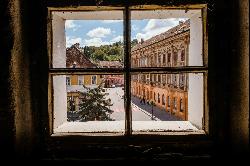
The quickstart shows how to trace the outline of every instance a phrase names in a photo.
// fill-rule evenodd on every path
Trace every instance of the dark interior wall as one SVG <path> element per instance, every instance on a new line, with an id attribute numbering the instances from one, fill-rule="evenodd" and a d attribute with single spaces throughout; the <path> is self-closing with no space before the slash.
<path id="1" fill-rule="evenodd" d="M 230 143 L 234 152 L 250 151 L 249 150 L 249 1 L 235 1 L 233 7 L 233 24 L 236 24 L 233 26 L 232 41 L 232 52 L 230 70 L 231 75 L 230 76 L 230 88 L 231 86 L 230 95 L 230 121 L 229 119 L 230 127 Z M 247 128 L 248 130 L 242 130 Z"/>
<path id="2" fill-rule="evenodd" d="M 32 137 L 33 135 L 33 115 L 31 107 L 30 82 L 30 67 L 29 65 L 30 61 L 29 59 L 30 55 L 28 51 L 28 44 L 26 40 L 25 30 L 23 20 L 24 20 L 24 16 L 21 11 L 22 11 L 22 7 L 20 1 L 10 1 L 10 6 L 11 24 L 13 36 L 13 47 L 11 51 L 10 68 L 10 76 L 9 78 L 11 94 L 11 108 L 15 113 L 14 117 L 15 133 L 15 144 L 18 146 L 15 146 L 17 152 L 24 156 L 28 156 L 31 152 L 33 141 Z M 31 144 L 26 144 L 23 142 L 28 142 Z"/>
<path id="3" fill-rule="evenodd" d="M 73 2 L 73 6 L 82 5 L 96 5 L 96 0 L 88 1 L 61 1 L 59 5 L 56 1 L 48 0 L 32 0 L 28 1 L 22 0 L 2 0 L 0 7 L 0 16 L 3 24 L 0 24 L 1 43 L 0 47 L 1 51 L 0 62 L 0 77 L 1 81 L 0 92 L 0 143 L 3 151 L 6 156 L 13 156 L 21 158 L 53 158 L 55 148 L 66 159 L 71 152 L 64 150 L 60 151 L 64 146 L 60 141 L 54 142 L 48 138 L 48 115 L 47 110 L 48 101 L 47 97 L 48 89 L 48 80 L 47 31 L 47 6 L 69 6 Z M 85 150 L 96 158 L 101 157 L 95 154 L 98 148 L 100 154 L 106 152 L 113 154 L 121 153 L 120 157 L 125 156 L 129 153 L 145 158 L 154 153 L 158 153 L 160 147 L 166 146 L 159 151 L 163 154 L 174 152 L 192 151 L 189 155 L 197 156 L 201 152 L 216 157 L 220 154 L 237 154 L 249 152 L 249 82 L 249 49 L 248 32 L 249 24 L 248 19 L 249 2 L 245 0 L 240 1 L 234 0 L 229 1 L 225 0 L 218 1 L 208 0 L 192 0 L 181 1 L 175 0 L 166 2 L 167 4 L 192 3 L 208 3 L 209 64 L 209 74 L 208 78 L 209 86 L 209 94 L 210 122 L 212 145 L 208 145 L 212 151 L 207 152 L 201 148 L 190 148 L 188 143 L 174 144 L 174 149 L 171 142 L 166 144 L 150 145 L 151 152 L 146 155 L 143 153 L 147 147 L 140 146 L 140 150 L 126 146 L 116 146 L 110 145 L 108 150 L 100 145 L 88 147 L 83 146 L 81 150 Z M 140 2 L 136 1 L 130 2 L 136 4 L 163 4 L 162 0 Z M 78 145 L 69 140 L 68 145 L 73 149 Z M 171 155 L 165 155 L 166 159 L 171 158 Z M 119 1 L 109 1 L 113 3 L 119 4 Z M 100 1 L 103 4 L 107 4 L 108 1 Z M 74 155 L 80 158 L 76 150 Z M 180 158 L 185 156 L 177 155 Z M 172 154 L 173 158 L 177 156 Z M 202 145 L 197 143 L 196 146 Z M 54 148 L 51 148 L 52 143 Z"/>
<path id="4" fill-rule="evenodd" d="M 2 21 L 0 28 L 1 38 L 0 36 L 1 43 L 0 47 L 1 51 L 0 62 L 0 79 L 1 83 L 0 88 L 0 139 L 0 146 L 3 147 L 3 151 L 5 152 L 6 156 L 13 154 L 14 143 L 14 135 L 15 131 L 14 126 L 14 113 L 11 109 L 10 100 L 11 102 L 11 96 L 8 94 L 11 94 L 10 88 L 9 85 L 10 85 L 9 80 L 10 75 L 9 71 L 10 67 L 11 51 L 12 46 L 13 48 L 13 35 L 11 31 L 10 20 L 11 19 L 9 11 L 7 5 L 8 7 L 8 2 L 6 1 L 1 1 L 0 4 L 0 17 Z"/>

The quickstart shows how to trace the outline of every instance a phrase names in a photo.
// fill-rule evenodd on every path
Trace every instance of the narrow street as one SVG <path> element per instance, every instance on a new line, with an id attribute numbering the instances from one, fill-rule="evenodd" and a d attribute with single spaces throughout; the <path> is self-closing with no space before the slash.
<path id="1" fill-rule="evenodd" d="M 158 107 L 154 106 L 153 109 L 153 115 L 155 120 L 162 121 L 178 121 L 182 120 L 172 115 L 168 112 L 164 111 L 166 110 L 161 109 Z M 147 104 L 144 104 L 140 103 L 140 99 L 136 97 L 132 96 L 131 97 L 131 101 L 142 110 L 148 114 L 151 115 L 152 113 L 152 106 L 146 103 Z"/>
<path id="2" fill-rule="evenodd" d="M 124 104 L 124 100 L 122 97 L 124 94 L 124 90 L 123 92 L 122 87 L 118 87 L 114 88 L 108 88 L 106 89 L 106 93 L 108 93 L 107 99 L 110 98 L 113 105 L 113 106 L 109 107 L 115 112 L 112 113 L 110 117 L 116 120 L 116 121 L 125 120 L 125 113 Z M 137 121 L 151 121 L 151 116 L 147 113 L 146 113 L 139 108 L 133 104 L 132 105 L 132 120 Z"/>
<path id="3" fill-rule="evenodd" d="M 113 119 L 117 121 L 121 120 L 125 120 L 125 116 L 124 103 L 124 99 L 122 97 L 124 93 L 124 90 L 123 92 L 122 87 L 118 87 L 114 88 L 105 88 L 106 92 L 104 92 L 109 94 L 105 97 L 108 99 L 109 98 L 111 99 L 111 103 L 114 104 L 109 108 L 114 111 L 114 112 L 109 116 Z"/>
<path id="4" fill-rule="evenodd" d="M 125 120 L 125 118 L 124 99 L 122 97 L 124 94 L 124 90 L 123 92 L 122 87 L 118 87 L 114 88 L 106 88 L 106 92 L 104 93 L 108 93 L 107 97 L 105 98 L 110 98 L 113 105 L 113 106 L 109 107 L 114 111 L 110 116 L 110 117 L 117 121 L 124 120 Z M 132 110 L 132 120 L 135 121 L 152 121 L 152 109 L 151 105 L 145 104 L 140 103 L 140 99 L 132 96 L 131 98 Z M 179 119 L 167 112 L 159 108 L 154 106 L 153 109 L 153 120 L 156 121 L 178 121 L 181 119 Z"/>

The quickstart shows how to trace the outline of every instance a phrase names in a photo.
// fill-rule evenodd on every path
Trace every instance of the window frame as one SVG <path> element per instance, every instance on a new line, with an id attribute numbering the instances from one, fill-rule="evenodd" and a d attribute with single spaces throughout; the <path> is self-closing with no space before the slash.
<path id="1" fill-rule="evenodd" d="M 84 75 L 78 75 L 78 85 L 84 85 Z M 80 82 L 81 82 L 81 83 L 80 84 Z"/>
<path id="2" fill-rule="evenodd" d="M 48 77 L 49 75 L 48 86 L 48 102 L 52 104 L 49 104 L 48 108 L 49 116 L 49 130 L 51 135 L 53 135 L 53 85 L 52 78 L 54 75 L 81 74 L 123 74 L 125 79 L 125 90 L 124 94 L 125 98 L 125 136 L 138 135 L 135 133 L 132 134 L 132 114 L 130 100 L 131 102 L 131 75 L 138 73 L 157 74 L 167 74 L 190 73 L 203 73 L 203 83 L 204 87 L 203 94 L 204 99 L 203 108 L 203 128 L 204 132 L 201 132 L 202 135 L 209 134 L 208 102 L 207 93 L 207 85 L 208 63 L 208 40 L 206 27 L 207 25 L 207 4 L 199 4 L 197 5 L 175 6 L 144 5 L 140 6 L 131 6 L 117 7 L 99 6 L 98 8 L 94 6 L 64 7 L 48 7 L 48 18 L 47 29 L 48 27 L 47 38 L 48 48 L 49 64 Z M 52 11 L 95 11 L 98 10 L 123 10 L 124 12 L 124 54 L 124 68 L 89 68 L 85 69 L 77 68 L 72 69 L 62 68 L 53 68 L 52 65 L 52 32 Z M 132 10 L 152 10 L 157 9 L 161 10 L 176 9 L 186 9 L 184 8 L 197 9 L 201 9 L 202 13 L 203 35 L 202 33 L 203 41 L 202 49 L 203 55 L 202 60 L 204 65 L 200 66 L 170 67 L 161 67 L 141 68 L 137 67 L 133 68 L 131 64 L 131 33 L 131 20 L 130 16 Z M 155 132 L 152 132 L 153 135 L 159 136 L 159 133 Z M 169 61 L 172 61 L 172 55 Z M 164 132 L 168 135 L 169 135 L 169 132 Z M 177 56 L 177 62 L 178 60 L 178 54 Z M 144 132 L 139 134 L 145 134 Z M 179 134 L 182 135 L 183 133 Z"/>
<path id="3" fill-rule="evenodd" d="M 97 75 L 91 75 L 91 85 L 97 85 Z M 96 83 L 93 83 L 93 78 L 95 78 L 94 82 Z"/>
<path id="4" fill-rule="evenodd" d="M 66 76 L 66 86 L 70 86 L 71 84 L 71 80 L 70 76 Z"/>

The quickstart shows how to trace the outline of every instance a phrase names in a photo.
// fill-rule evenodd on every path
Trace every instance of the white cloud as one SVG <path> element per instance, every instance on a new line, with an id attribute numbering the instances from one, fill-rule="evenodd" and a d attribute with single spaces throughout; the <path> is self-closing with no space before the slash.
<path id="1" fill-rule="evenodd" d="M 80 26 L 77 24 L 76 24 L 74 20 L 66 20 L 65 23 L 65 29 L 73 29 L 71 30 L 76 31 Z"/>
<path id="2" fill-rule="evenodd" d="M 113 23 L 122 22 L 124 20 L 103 20 L 103 23 Z"/>
<path id="3" fill-rule="evenodd" d="M 144 33 L 137 33 L 135 37 L 136 39 L 140 41 L 143 37 L 144 40 L 150 39 L 150 38 L 166 31 L 172 27 L 162 27 L 164 28 L 159 28 L 154 30 L 148 31 Z"/>
<path id="4" fill-rule="evenodd" d="M 82 38 L 78 37 L 66 37 L 66 47 L 69 47 L 76 43 L 78 43 L 82 44 Z"/>
<path id="5" fill-rule="evenodd" d="M 132 26 L 132 30 L 135 31 L 139 30 L 139 27 L 137 25 L 133 24 Z"/>
<path id="6" fill-rule="evenodd" d="M 109 28 L 98 27 L 98 28 L 93 29 L 86 34 L 90 37 L 99 38 L 105 37 L 105 36 L 110 34 L 111 33 L 111 29 Z"/>
<path id="7" fill-rule="evenodd" d="M 112 43 L 121 41 L 122 43 L 123 41 L 123 36 L 119 35 L 120 36 L 115 37 L 112 39 L 111 40 Z"/>
<path id="8" fill-rule="evenodd" d="M 109 45 L 110 43 L 111 42 L 104 41 L 103 42 L 101 38 L 93 38 L 91 39 L 85 39 L 84 41 L 84 45 L 89 46 L 94 46 L 98 47 L 102 45 Z"/>
<path id="9" fill-rule="evenodd" d="M 179 24 L 179 21 L 184 21 L 188 19 L 182 18 L 172 18 L 170 19 L 150 19 L 147 24 L 143 29 L 142 32 L 136 34 L 135 38 L 140 41 L 142 37 L 145 41 L 146 40 L 150 38 L 166 31 L 175 26 Z"/>

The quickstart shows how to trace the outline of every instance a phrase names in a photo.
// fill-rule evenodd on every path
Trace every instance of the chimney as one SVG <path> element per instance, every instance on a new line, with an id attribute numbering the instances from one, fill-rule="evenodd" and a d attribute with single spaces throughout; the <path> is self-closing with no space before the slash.
<path id="1" fill-rule="evenodd" d="M 141 38 L 141 44 L 145 41 L 143 40 L 145 39 Z"/>
<path id="2" fill-rule="evenodd" d="M 72 45 L 79 49 L 80 48 L 80 44 L 78 43 L 74 43 L 76 44 Z"/>
<path id="3" fill-rule="evenodd" d="M 184 23 L 185 22 L 180 20 L 179 23 L 180 25 Z"/>
<path id="4" fill-rule="evenodd" d="M 75 68 L 76 68 L 76 62 L 74 60 L 72 67 Z"/>

